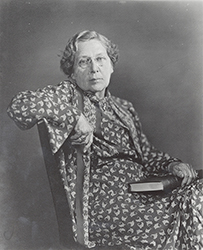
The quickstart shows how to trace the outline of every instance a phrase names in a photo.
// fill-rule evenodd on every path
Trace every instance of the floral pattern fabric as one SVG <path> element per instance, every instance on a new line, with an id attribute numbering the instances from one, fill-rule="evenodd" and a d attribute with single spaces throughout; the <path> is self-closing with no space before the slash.
<path id="1" fill-rule="evenodd" d="M 99 245 L 103 246 L 124 245 L 132 249 L 163 249 L 168 250 L 203 249 L 203 196 L 202 181 L 198 180 L 187 187 L 175 189 L 171 194 L 132 194 L 128 192 L 128 183 L 142 178 L 152 172 L 159 174 L 167 174 L 169 163 L 180 161 L 158 150 L 151 145 L 142 131 L 138 116 L 130 102 L 111 96 L 109 91 L 103 100 L 99 101 L 93 96 L 78 89 L 76 85 L 68 80 L 63 82 L 56 86 L 51 86 L 35 91 L 24 91 L 14 97 L 8 109 L 8 114 L 21 129 L 28 129 L 35 125 L 39 120 L 43 119 L 48 127 L 50 143 L 52 150 L 58 161 L 59 168 L 70 206 L 74 233 L 77 240 L 77 219 L 75 214 L 76 206 L 77 164 L 77 150 L 71 146 L 69 138 L 82 111 L 94 129 L 94 141 L 88 152 L 82 156 L 84 167 L 83 200 L 83 225 L 84 243 L 89 248 Z M 78 108 L 81 94 L 83 108 Z"/>

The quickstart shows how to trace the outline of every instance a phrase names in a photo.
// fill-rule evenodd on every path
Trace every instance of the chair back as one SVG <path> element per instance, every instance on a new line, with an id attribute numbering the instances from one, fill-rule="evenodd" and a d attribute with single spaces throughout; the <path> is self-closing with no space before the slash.
<path id="1" fill-rule="evenodd" d="M 40 139 L 42 149 L 45 165 L 50 187 L 54 205 L 56 216 L 58 227 L 60 244 L 66 246 L 71 246 L 74 244 L 76 244 L 73 238 L 72 225 L 70 211 L 68 201 L 66 196 L 58 166 L 57 165 L 56 156 L 52 153 L 49 141 L 47 128 L 44 122 L 45 121 L 40 121 L 37 126 L 38 126 L 38 131 Z"/>

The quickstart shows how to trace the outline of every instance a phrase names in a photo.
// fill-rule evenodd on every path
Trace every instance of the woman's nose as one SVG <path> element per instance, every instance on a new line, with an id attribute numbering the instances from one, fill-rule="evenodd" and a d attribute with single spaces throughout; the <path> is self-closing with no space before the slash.
<path id="1" fill-rule="evenodd" d="M 90 65 L 91 73 L 99 72 L 98 71 L 98 66 L 96 62 L 97 61 L 92 60 Z"/>

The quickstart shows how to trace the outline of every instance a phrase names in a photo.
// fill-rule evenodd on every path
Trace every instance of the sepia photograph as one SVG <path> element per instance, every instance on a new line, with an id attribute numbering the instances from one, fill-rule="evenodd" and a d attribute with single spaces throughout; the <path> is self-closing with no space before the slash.
<path id="1" fill-rule="evenodd" d="M 2 0 L 0 4 L 0 119 L 1 123 L 0 184 L 0 250 L 193 250 L 203 250 L 203 140 L 202 121 L 203 99 L 203 1 L 192 1 L 79 0 Z"/>

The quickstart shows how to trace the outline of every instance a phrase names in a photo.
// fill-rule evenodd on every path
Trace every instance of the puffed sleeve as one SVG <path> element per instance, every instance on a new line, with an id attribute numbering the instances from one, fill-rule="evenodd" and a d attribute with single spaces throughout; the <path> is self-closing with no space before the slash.
<path id="1" fill-rule="evenodd" d="M 35 91 L 25 91 L 21 92 L 14 97 L 11 102 L 7 110 L 9 116 L 14 120 L 18 127 L 24 130 L 32 127 L 39 121 L 43 119 L 45 122 L 48 128 L 52 150 L 55 153 L 67 138 L 72 131 L 78 120 L 81 112 L 76 106 L 73 102 L 75 92 L 73 87 L 67 82 L 63 82 L 56 86 L 48 86 L 42 89 L 39 89 Z"/>
<path id="2" fill-rule="evenodd" d="M 146 169 L 149 173 L 156 172 L 168 172 L 168 165 L 172 162 L 182 162 L 177 158 L 171 157 L 170 155 L 157 149 L 148 141 L 147 136 L 143 133 L 142 126 L 139 119 L 137 112 L 134 109 L 133 105 L 131 104 L 129 109 L 131 114 L 132 114 L 135 126 L 138 134 L 139 142 L 142 154 L 143 162 L 143 164 Z"/>

